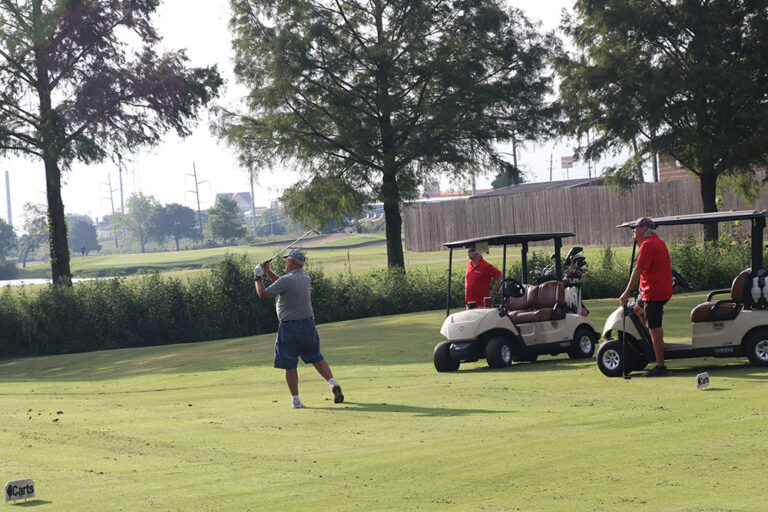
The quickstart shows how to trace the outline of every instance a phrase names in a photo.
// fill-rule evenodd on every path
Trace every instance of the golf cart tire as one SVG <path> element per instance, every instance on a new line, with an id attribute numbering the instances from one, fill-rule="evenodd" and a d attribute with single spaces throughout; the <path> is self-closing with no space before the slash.
<path id="1" fill-rule="evenodd" d="M 572 348 L 569 350 L 568 354 L 571 359 L 580 359 L 591 358 L 595 351 L 595 333 L 588 327 L 582 325 L 576 329 L 574 336 Z"/>
<path id="2" fill-rule="evenodd" d="M 760 367 L 764 367 L 768 366 L 768 329 L 762 328 L 752 332 L 745 337 L 743 344 L 744 350 L 748 358 L 753 365 Z"/>
<path id="3" fill-rule="evenodd" d="M 509 367 L 511 364 L 514 356 L 510 342 L 506 337 L 500 336 L 495 336 L 489 340 L 486 346 L 486 358 L 490 368 L 500 368 Z"/>
<path id="4" fill-rule="evenodd" d="M 450 352 L 450 342 L 441 342 L 436 345 L 433 356 L 435 369 L 439 372 L 448 372 L 457 371 L 460 365 L 460 362 L 452 358 Z"/>
<path id="5" fill-rule="evenodd" d="M 598 367 L 603 374 L 608 377 L 623 377 L 622 359 L 626 356 L 626 361 L 627 375 L 634 369 L 635 362 L 637 360 L 635 348 L 627 343 L 626 350 L 623 349 L 621 341 L 613 340 L 609 340 L 602 344 L 598 350 L 597 359 Z"/>

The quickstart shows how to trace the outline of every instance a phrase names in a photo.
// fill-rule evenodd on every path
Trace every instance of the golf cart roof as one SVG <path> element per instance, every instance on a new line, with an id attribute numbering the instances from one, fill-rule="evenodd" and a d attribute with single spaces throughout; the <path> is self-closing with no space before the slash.
<path id="1" fill-rule="evenodd" d="M 667 225 L 701 224 L 755 219 L 768 216 L 768 210 L 759 211 L 753 210 L 735 211 L 692 214 L 652 218 L 657 227 Z M 617 225 L 618 228 L 629 227 L 635 223 L 636 219 Z"/>
<path id="2" fill-rule="evenodd" d="M 444 243 L 443 246 L 453 249 L 453 248 L 466 247 L 467 245 L 486 242 L 491 246 L 498 246 L 550 240 L 554 240 L 576 236 L 571 232 L 558 232 L 554 233 L 531 233 L 509 234 L 487 236 L 463 240 Z"/>

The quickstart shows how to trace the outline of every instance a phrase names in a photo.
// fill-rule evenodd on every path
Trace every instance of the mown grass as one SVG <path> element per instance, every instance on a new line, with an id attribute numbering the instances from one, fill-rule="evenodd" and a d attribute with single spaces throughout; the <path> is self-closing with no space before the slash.
<path id="1" fill-rule="evenodd" d="M 224 259 L 227 253 L 239 255 L 245 254 L 255 262 L 272 257 L 279 249 L 272 246 L 252 246 L 248 245 L 194 250 L 104 255 L 76 256 L 71 259 L 71 266 L 74 277 L 89 277 L 115 275 L 131 275 L 156 271 L 174 276 L 195 275 L 204 271 Z M 309 268 L 318 268 L 327 273 L 366 273 L 373 269 L 387 267 L 386 245 L 367 245 L 371 242 L 384 240 L 382 235 L 361 234 L 329 242 L 319 246 L 305 247 Z M 439 251 L 419 253 L 405 250 L 405 267 L 444 273 L 448 267 L 448 251 Z M 19 278 L 50 278 L 50 266 L 46 264 L 36 264 L 19 270 Z M 466 252 L 457 249 L 453 255 L 453 271 L 461 273 L 466 262 Z M 500 269 L 502 264 L 502 249 L 493 247 L 485 258 Z M 508 249 L 507 267 L 520 260 L 520 248 L 516 246 Z M 597 260 L 603 248 L 589 247 L 583 250 L 588 262 Z M 630 261 L 631 247 L 615 248 L 618 259 Z M 553 250 L 548 247 L 532 247 L 531 252 L 538 252 L 548 258 Z M 566 246 L 562 254 L 563 258 L 571 246 Z"/>
<path id="2" fill-rule="evenodd" d="M 320 325 L 323 350 L 348 397 L 344 404 L 333 404 L 328 388 L 310 367 L 300 367 L 301 393 L 307 409 L 292 410 L 281 372 L 271 368 L 273 335 L 192 344 L 0 361 L 0 476 L 8 480 L 30 477 L 36 481 L 38 500 L 28 503 L 40 510 L 130 511 L 247 510 L 423 510 L 622 511 L 626 510 L 737 511 L 764 510 L 762 478 L 764 456 L 757 442 L 767 434 L 765 387 L 768 373 L 747 365 L 745 359 L 670 360 L 673 376 L 662 379 L 606 379 L 593 361 L 572 361 L 560 355 L 491 372 L 482 362 L 463 365 L 459 373 L 437 374 L 431 359 L 444 313 L 435 311 Z M 691 330 L 684 309 L 703 299 L 701 294 L 675 297 L 681 308 L 667 310 L 664 329 L 673 336 Z M 617 302 L 613 299 L 588 303 L 597 327 Z M 711 374 L 711 388 L 697 391 L 694 375 L 705 370 Z"/>

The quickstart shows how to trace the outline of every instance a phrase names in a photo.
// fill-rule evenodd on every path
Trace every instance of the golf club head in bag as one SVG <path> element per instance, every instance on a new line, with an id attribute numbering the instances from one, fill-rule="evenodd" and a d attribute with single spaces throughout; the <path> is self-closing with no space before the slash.
<path id="1" fill-rule="evenodd" d="M 571 249 L 567 254 L 564 260 L 565 265 L 570 265 L 571 263 L 572 258 L 578 254 L 579 253 L 583 251 L 583 247 L 575 246 L 571 248 Z"/>

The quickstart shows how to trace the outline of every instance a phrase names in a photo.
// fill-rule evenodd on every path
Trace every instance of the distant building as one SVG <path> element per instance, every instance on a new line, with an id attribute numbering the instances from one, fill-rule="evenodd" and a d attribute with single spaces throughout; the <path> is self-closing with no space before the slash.
<path id="1" fill-rule="evenodd" d="M 603 184 L 603 178 L 583 178 L 579 179 L 575 179 L 552 181 L 527 183 L 523 183 L 486 191 L 478 191 L 474 198 L 497 196 L 525 193 L 531 193 L 550 190 L 558 190 L 576 188 L 588 186 L 598 186 Z"/>
<path id="2" fill-rule="evenodd" d="M 697 178 L 690 170 L 670 155 L 659 155 L 659 181 L 664 182 L 686 180 L 693 180 Z M 756 166 L 754 169 L 760 180 L 765 174 L 766 166 Z"/>
<path id="3" fill-rule="evenodd" d="M 659 162 L 658 166 L 659 178 L 659 182 L 664 182 L 684 180 L 690 180 L 693 176 L 688 169 L 670 155 L 664 155 L 660 154 L 658 158 Z"/>
<path id="4" fill-rule="evenodd" d="M 220 197 L 224 197 L 236 201 L 238 207 L 243 214 L 250 213 L 252 205 L 252 200 L 250 192 L 241 192 L 237 193 L 217 193 L 214 201 L 214 205 Z"/>
<path id="5" fill-rule="evenodd" d="M 434 201 L 456 199 L 472 196 L 472 190 L 464 191 L 452 191 L 440 192 L 439 189 L 431 193 L 426 191 L 419 196 L 416 201 Z M 480 190 L 476 190 L 476 195 L 478 195 L 491 191 L 491 189 L 484 189 Z"/>

